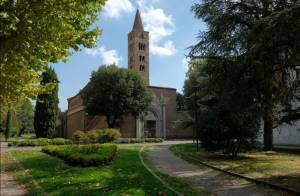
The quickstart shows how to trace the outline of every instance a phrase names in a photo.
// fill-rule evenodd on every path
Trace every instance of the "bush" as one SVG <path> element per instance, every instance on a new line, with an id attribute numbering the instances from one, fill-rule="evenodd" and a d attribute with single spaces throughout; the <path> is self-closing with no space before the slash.
<path id="1" fill-rule="evenodd" d="M 66 145 L 74 143 L 71 141 L 73 140 L 61 138 L 53 138 L 50 142 L 50 144 L 55 145 Z"/>
<path id="2" fill-rule="evenodd" d="M 114 141 L 117 143 L 160 143 L 164 141 L 162 138 L 120 138 Z"/>
<path id="3" fill-rule="evenodd" d="M 27 139 L 15 141 L 11 142 L 13 143 L 9 145 L 12 146 L 38 146 L 55 145 L 61 145 L 72 144 L 72 141 L 68 139 L 60 138 L 46 139 L 48 138 L 40 138 L 36 139 Z"/>
<path id="4" fill-rule="evenodd" d="M 97 143 L 99 135 L 101 130 L 94 130 L 87 132 L 87 136 L 89 140 L 90 143 Z"/>
<path id="5" fill-rule="evenodd" d="M 85 132 L 78 130 L 74 132 L 72 138 L 73 136 L 73 140 L 74 142 L 79 144 L 80 143 L 86 143 L 88 142 L 88 138 Z"/>
<path id="6" fill-rule="evenodd" d="M 112 163 L 116 156 L 117 151 L 117 147 L 116 144 L 94 144 L 92 145 L 76 145 L 54 146 L 47 146 L 42 148 L 42 152 L 46 153 L 50 155 L 58 157 L 65 161 L 67 163 L 71 165 L 81 166 L 84 167 L 91 166 L 108 165 Z"/>
<path id="7" fill-rule="evenodd" d="M 112 142 L 121 137 L 121 135 L 119 131 L 115 129 L 107 128 L 105 129 L 104 129 L 100 131 L 99 130 L 98 141 L 100 143 L 107 143 Z"/>

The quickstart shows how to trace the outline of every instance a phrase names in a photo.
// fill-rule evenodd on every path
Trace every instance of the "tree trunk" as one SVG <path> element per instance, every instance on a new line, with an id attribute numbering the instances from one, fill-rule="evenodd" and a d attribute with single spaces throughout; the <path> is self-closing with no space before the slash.
<path id="1" fill-rule="evenodd" d="M 273 150 L 273 120 L 272 111 L 266 111 L 264 117 L 264 146 L 264 150 L 267 151 Z"/>
<path id="2" fill-rule="evenodd" d="M 26 129 L 26 127 L 22 127 L 19 132 L 18 135 L 18 137 L 22 137 L 21 136 L 24 132 Z"/>

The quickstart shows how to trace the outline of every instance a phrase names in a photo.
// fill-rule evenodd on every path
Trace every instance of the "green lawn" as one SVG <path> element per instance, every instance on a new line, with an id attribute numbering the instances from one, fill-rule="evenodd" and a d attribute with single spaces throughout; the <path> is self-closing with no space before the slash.
<path id="1" fill-rule="evenodd" d="M 184 144 L 182 145 L 175 145 L 170 147 L 171 151 L 176 155 L 190 162 L 197 163 L 197 161 L 190 159 L 193 158 L 208 163 L 211 165 L 230 171 L 234 172 L 254 178 L 263 180 L 267 181 L 286 187 L 300 191 L 300 153 L 278 152 L 274 154 L 269 154 L 262 152 L 241 153 L 241 156 L 232 160 L 225 157 L 219 154 L 215 154 L 206 152 L 202 149 L 197 154 L 195 144 Z"/>
<path id="2" fill-rule="evenodd" d="M 121 147 L 118 151 L 117 158 L 113 165 L 108 166 L 83 168 L 79 167 L 73 167 L 66 164 L 61 160 L 38 151 L 15 151 L 10 153 L 24 168 L 34 178 L 38 185 L 35 186 L 32 179 L 28 178 L 19 168 L 14 173 L 17 178 L 28 187 L 31 192 L 31 195 L 43 195 L 41 192 L 42 189 L 50 195 L 117 195 L 175 195 L 173 192 L 164 187 L 164 185 L 149 173 L 142 165 L 139 159 L 138 153 L 141 147 L 139 146 L 132 146 L 130 147 Z M 175 179 L 171 179 L 174 181 L 175 189 L 182 192 L 181 187 L 186 184 Z M 186 195 L 193 195 L 196 193 L 187 187 L 182 191 Z M 4 160 L 4 164 L 9 163 L 7 156 Z"/>

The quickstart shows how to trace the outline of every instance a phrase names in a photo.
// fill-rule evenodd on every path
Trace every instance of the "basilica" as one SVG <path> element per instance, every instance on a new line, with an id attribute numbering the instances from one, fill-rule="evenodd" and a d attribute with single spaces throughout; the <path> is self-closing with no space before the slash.
<path id="1" fill-rule="evenodd" d="M 124 116 L 119 128 L 123 137 L 150 137 L 173 138 L 192 138 L 192 129 L 177 129 L 174 124 L 177 119 L 180 118 L 180 114 L 176 110 L 176 89 L 167 87 L 154 86 L 150 84 L 150 79 L 149 70 L 150 66 L 149 51 L 149 32 L 145 31 L 142 22 L 139 10 L 137 10 L 132 30 L 128 35 L 128 69 L 132 69 L 138 72 L 153 95 L 153 99 L 147 112 L 143 115 L 141 115 L 137 118 L 131 115 Z M 68 99 L 68 109 L 66 115 L 65 131 L 64 136 L 70 138 L 75 131 L 78 130 L 87 131 L 95 129 L 99 129 L 107 127 L 105 116 L 91 116 L 86 113 L 85 110 L 82 99 L 78 93 L 77 95 Z"/>

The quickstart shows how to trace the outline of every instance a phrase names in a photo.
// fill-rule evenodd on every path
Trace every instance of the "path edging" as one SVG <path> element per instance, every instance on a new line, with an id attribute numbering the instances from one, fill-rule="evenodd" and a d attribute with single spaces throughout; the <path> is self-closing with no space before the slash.
<path id="1" fill-rule="evenodd" d="M 183 196 L 183 194 L 178 192 L 170 186 L 169 186 L 167 182 L 166 182 L 162 179 L 156 174 L 155 173 L 152 169 L 145 164 L 142 154 L 143 151 L 145 146 L 144 146 L 140 149 L 139 153 L 139 157 L 142 164 L 154 177 L 158 180 L 167 188 L 176 194 L 176 195 Z"/>
<path id="2" fill-rule="evenodd" d="M 201 160 L 190 157 L 188 157 L 184 155 L 180 155 L 179 157 L 186 157 L 187 159 L 191 159 L 198 162 L 199 163 L 210 168 L 214 169 L 233 176 L 245 179 L 249 181 L 251 181 L 257 184 L 259 184 L 283 191 L 293 194 L 298 195 L 300 195 L 300 192 L 296 190 L 288 188 L 283 187 L 266 181 L 260 180 L 259 180 L 246 176 L 233 172 L 227 171 L 225 170 L 214 166 L 202 161 Z M 173 153 L 172 150 L 171 152 Z M 177 156 L 175 153 L 174 154 Z"/>

